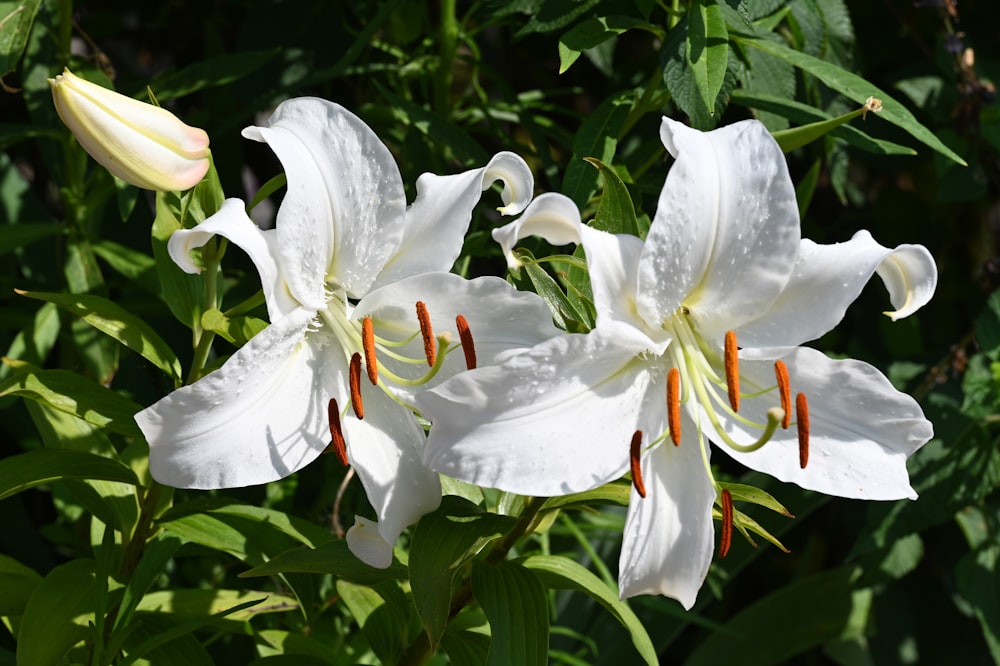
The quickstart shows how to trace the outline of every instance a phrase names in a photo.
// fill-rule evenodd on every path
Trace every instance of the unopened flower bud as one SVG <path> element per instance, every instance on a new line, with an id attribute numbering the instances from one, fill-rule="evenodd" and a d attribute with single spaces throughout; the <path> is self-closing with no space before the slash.
<path id="1" fill-rule="evenodd" d="M 87 152 L 111 173 L 129 183 L 145 189 L 164 191 L 188 190 L 201 180 L 209 168 L 209 139 L 205 131 L 187 125 L 167 110 L 125 96 L 76 76 L 67 70 L 49 81 L 57 113 Z"/>

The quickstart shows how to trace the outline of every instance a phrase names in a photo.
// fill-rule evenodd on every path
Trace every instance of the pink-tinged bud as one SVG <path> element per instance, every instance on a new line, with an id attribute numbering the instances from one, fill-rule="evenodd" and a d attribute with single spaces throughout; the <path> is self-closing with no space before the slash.
<path id="1" fill-rule="evenodd" d="M 203 178 L 209 167 L 209 138 L 205 131 L 187 125 L 167 110 L 125 96 L 76 76 L 67 70 L 49 81 L 55 106 L 60 117 L 88 153 L 111 173 L 129 183 L 145 189 L 164 191 L 179 191 L 191 188 Z"/>

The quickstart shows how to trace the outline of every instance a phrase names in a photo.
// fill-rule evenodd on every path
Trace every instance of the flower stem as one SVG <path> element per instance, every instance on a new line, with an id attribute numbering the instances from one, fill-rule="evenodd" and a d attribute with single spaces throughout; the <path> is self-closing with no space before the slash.
<path id="1" fill-rule="evenodd" d="M 435 105 L 439 114 L 449 115 L 452 83 L 452 67 L 455 56 L 458 32 L 458 23 L 456 17 L 456 0 L 441 0 L 440 44 Z"/>

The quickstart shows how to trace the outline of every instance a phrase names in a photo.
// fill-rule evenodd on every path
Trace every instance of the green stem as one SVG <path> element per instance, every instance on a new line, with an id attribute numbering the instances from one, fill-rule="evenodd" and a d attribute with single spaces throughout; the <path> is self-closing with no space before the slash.
<path id="1" fill-rule="evenodd" d="M 206 265 L 205 276 L 205 308 L 210 309 L 217 309 L 219 305 L 218 284 L 219 268 L 223 256 L 227 248 L 226 238 L 217 244 L 213 243 L 206 245 L 202 255 Z M 202 371 L 207 363 L 212 344 L 215 337 L 215 333 L 201 328 L 200 322 L 196 322 L 194 333 L 195 345 L 195 350 L 187 380 L 188 384 L 192 383 L 200 377 Z"/>
<path id="2" fill-rule="evenodd" d="M 456 16 L 456 0 L 441 0 L 441 13 L 439 62 L 437 73 L 437 84 L 435 105 L 439 114 L 448 115 L 450 108 L 452 81 L 452 67 L 455 56 L 458 33 L 458 22 Z"/>

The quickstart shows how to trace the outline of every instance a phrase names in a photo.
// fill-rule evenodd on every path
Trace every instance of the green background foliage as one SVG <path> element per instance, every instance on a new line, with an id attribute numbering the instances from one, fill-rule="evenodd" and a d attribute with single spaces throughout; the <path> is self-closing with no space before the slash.
<path id="1" fill-rule="evenodd" d="M 403 664 L 838 663 L 1000 663 L 1000 439 L 1000 261 L 997 256 L 1000 114 L 995 99 L 1000 39 L 992 0 L 863 2 L 852 0 L 502 0 L 419 2 L 405 0 L 130 3 L 38 0 L 0 3 L 0 149 L 0 494 L 0 664 Z M 618 600 L 615 571 L 629 487 L 623 483 L 544 503 L 446 483 L 451 497 L 404 536 L 390 569 L 374 570 L 355 560 L 337 534 L 354 514 L 372 515 L 360 485 L 329 455 L 277 484 L 219 492 L 177 491 L 152 484 L 133 412 L 220 362 L 264 324 L 255 271 L 239 251 L 225 254 L 222 269 L 194 279 L 161 260 L 169 232 L 213 212 L 224 194 L 250 200 L 280 169 L 267 147 L 240 139 L 239 131 L 286 98 L 306 94 L 334 100 L 361 116 L 392 149 L 409 190 L 421 172 L 453 173 L 509 149 L 530 161 L 540 191 L 565 192 L 603 229 L 644 234 L 669 162 L 656 133 L 663 114 L 704 129 L 755 116 L 781 137 L 798 190 L 804 236 L 830 244 L 866 228 L 883 244 L 922 243 L 932 250 L 941 271 L 937 296 L 917 317 L 889 324 L 881 286 L 867 289 L 837 330 L 813 344 L 828 353 L 867 360 L 917 397 L 935 428 L 935 438 L 909 461 L 917 502 L 866 503 L 830 498 L 779 483 L 716 455 L 719 479 L 758 487 L 770 495 L 735 494 L 738 508 L 790 551 L 737 538 L 728 557 L 716 560 L 692 612 L 663 597 Z M 149 88 L 160 103 L 210 134 L 217 175 L 191 193 L 156 197 L 116 181 L 90 160 L 57 119 L 46 81 L 65 67 L 144 100 Z M 547 297 L 557 322 L 571 332 L 592 326 L 593 306 L 578 254 L 528 266 L 514 281 Z M 456 271 L 464 275 L 501 274 L 505 266 L 488 234 L 498 221 L 485 204 L 478 212 Z M 873 94 L 885 110 L 829 128 L 803 127 L 853 113 Z M 254 212 L 267 225 L 283 190 L 277 192 Z M 224 248 L 208 246 L 205 257 L 215 262 Z M 794 520 L 764 509 L 785 506 Z"/>

